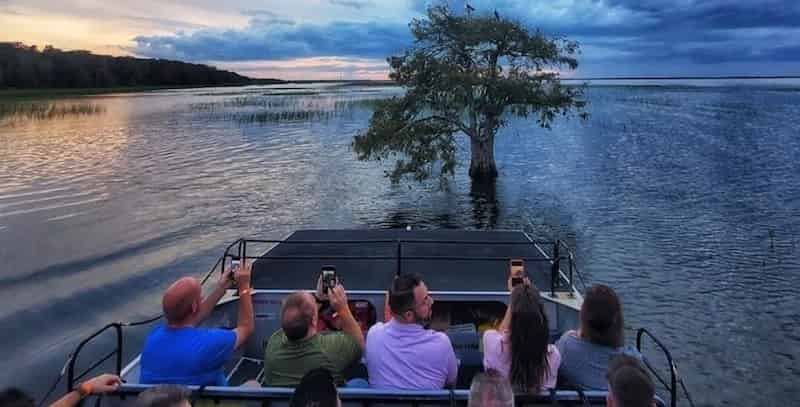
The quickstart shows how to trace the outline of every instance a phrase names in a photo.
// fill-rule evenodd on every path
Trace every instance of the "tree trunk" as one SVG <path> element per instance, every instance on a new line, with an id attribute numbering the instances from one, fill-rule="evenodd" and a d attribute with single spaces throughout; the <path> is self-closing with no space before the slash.
<path id="1" fill-rule="evenodd" d="M 478 137 L 471 137 L 471 162 L 469 172 L 470 177 L 474 180 L 491 180 L 496 179 L 498 175 L 494 155 L 494 134 L 482 140 Z"/>

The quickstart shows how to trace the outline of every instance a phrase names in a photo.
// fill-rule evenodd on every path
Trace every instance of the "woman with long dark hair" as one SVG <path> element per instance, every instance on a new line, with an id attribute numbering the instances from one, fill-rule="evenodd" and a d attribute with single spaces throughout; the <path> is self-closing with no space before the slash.
<path id="1" fill-rule="evenodd" d="M 549 343 L 549 331 L 548 320 L 543 308 L 538 290 L 526 279 L 525 283 L 510 288 L 511 300 L 503 320 L 498 330 L 487 330 L 483 336 L 484 368 L 496 370 L 508 378 L 515 391 L 536 393 L 555 387 L 557 374 L 561 359 L 557 348 Z"/>
<path id="2" fill-rule="evenodd" d="M 607 383 L 606 374 L 610 361 L 621 352 L 641 359 L 640 354 L 633 349 L 624 347 L 624 320 L 621 302 L 613 289 L 604 285 L 594 285 L 586 291 L 580 312 L 580 323 L 578 331 L 567 331 L 556 343 L 562 357 L 562 363 L 558 372 L 560 377 L 565 380 L 568 385 L 589 390 L 607 390 Z"/>

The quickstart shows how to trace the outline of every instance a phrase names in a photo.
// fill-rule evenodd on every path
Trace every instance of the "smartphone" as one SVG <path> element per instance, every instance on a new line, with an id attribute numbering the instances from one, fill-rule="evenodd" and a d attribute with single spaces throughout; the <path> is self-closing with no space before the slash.
<path id="1" fill-rule="evenodd" d="M 521 259 L 511 259 L 510 262 L 510 275 L 513 277 L 518 276 L 520 277 L 524 275 L 524 261 Z"/>
<path id="2" fill-rule="evenodd" d="M 335 266 L 327 265 L 322 267 L 321 271 L 322 275 L 322 286 L 324 294 L 328 294 L 329 290 L 334 288 L 337 285 L 338 279 Z"/>
<path id="3" fill-rule="evenodd" d="M 231 265 L 230 270 L 232 271 L 229 275 L 229 277 L 231 281 L 235 281 L 235 271 L 237 271 L 241 264 L 240 260 L 236 259 L 232 259 L 231 261 Z"/>

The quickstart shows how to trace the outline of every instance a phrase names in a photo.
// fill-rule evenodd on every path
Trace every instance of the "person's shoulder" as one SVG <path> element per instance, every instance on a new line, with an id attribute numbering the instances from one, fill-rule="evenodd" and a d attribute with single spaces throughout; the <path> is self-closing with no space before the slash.
<path id="1" fill-rule="evenodd" d="M 638 359 L 641 360 L 643 359 L 643 355 L 633 346 L 629 345 L 625 345 L 617 349 L 617 353 L 624 354 L 624 355 L 633 357 Z"/>
<path id="2" fill-rule="evenodd" d="M 236 334 L 234 330 L 230 329 L 218 328 L 214 328 L 196 327 L 194 328 L 186 328 L 188 329 L 187 333 L 190 335 L 204 336 L 211 337 L 228 337 L 232 336 L 235 338 Z"/>
<path id="3" fill-rule="evenodd" d="M 498 331 L 494 329 L 489 329 L 485 331 L 484 330 L 483 336 L 484 340 L 495 340 L 500 339 L 502 338 L 502 334 Z"/>
<path id="4" fill-rule="evenodd" d="M 235 346 L 236 339 L 236 335 L 235 331 L 229 329 L 215 328 L 189 328 L 184 338 L 189 337 L 197 338 L 191 341 L 198 341 L 203 342 L 208 346 L 232 347 Z"/>
<path id="5" fill-rule="evenodd" d="M 271 335 L 267 341 L 267 346 L 275 346 L 284 343 L 287 339 L 287 338 L 283 330 L 284 329 L 278 329 Z"/>
<path id="6" fill-rule="evenodd" d="M 446 333 L 430 329 L 426 329 L 426 334 L 430 337 L 430 341 L 440 345 L 446 345 L 452 347 L 451 339 Z"/>
<path id="7" fill-rule="evenodd" d="M 349 343 L 353 343 L 357 344 L 357 341 L 353 337 L 342 331 L 328 331 L 317 334 L 315 338 L 323 344 L 334 344 Z"/>
<path id="8" fill-rule="evenodd" d="M 368 331 L 367 334 L 368 338 L 370 336 L 378 335 L 385 331 L 387 324 L 383 322 L 377 322 L 371 326 Z"/>
<path id="9" fill-rule="evenodd" d="M 573 330 L 570 330 L 563 333 L 561 337 L 556 341 L 556 346 L 560 348 L 564 346 L 564 345 L 568 345 L 575 344 L 580 342 L 580 338 L 578 337 L 577 332 Z"/>

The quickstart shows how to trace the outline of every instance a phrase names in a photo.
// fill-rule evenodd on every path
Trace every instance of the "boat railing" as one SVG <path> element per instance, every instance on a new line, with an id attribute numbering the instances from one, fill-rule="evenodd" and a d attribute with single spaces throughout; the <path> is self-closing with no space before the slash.
<path id="1" fill-rule="evenodd" d="M 434 239 L 384 239 L 362 240 L 289 240 L 247 239 L 243 238 L 231 243 L 225 250 L 218 263 L 225 265 L 231 260 L 251 260 L 266 259 L 299 260 L 315 259 L 326 260 L 393 260 L 396 264 L 396 275 L 402 274 L 404 260 L 508 261 L 509 257 L 447 256 L 424 256 L 404 254 L 403 247 L 412 244 L 455 244 L 515 246 L 535 246 L 543 257 L 517 257 L 527 262 L 550 263 L 550 294 L 554 297 L 557 289 L 568 288 L 571 295 L 577 279 L 585 290 L 585 281 L 577 268 L 574 252 L 563 240 L 547 241 L 536 240 L 518 241 L 438 240 Z M 248 247 L 253 244 L 288 245 L 319 244 L 349 245 L 356 244 L 395 244 L 394 256 L 352 256 L 332 255 L 328 256 L 278 255 L 254 255 L 248 254 Z M 567 261 L 567 273 L 562 270 L 562 261 Z M 543 248 L 552 248 L 549 254 Z"/>
<path id="2" fill-rule="evenodd" d="M 658 347 L 666 358 L 670 372 L 670 379 L 669 384 L 658 372 L 648 359 L 643 357 L 643 362 L 653 375 L 669 393 L 669 407 L 677 407 L 678 395 L 677 386 L 679 382 L 689 403 L 693 407 L 694 407 L 693 401 L 683 381 L 678 374 L 678 369 L 669 351 L 665 345 L 649 331 L 643 327 L 637 330 L 636 339 L 636 347 L 639 352 L 643 354 L 643 338 L 649 338 Z"/>
<path id="3" fill-rule="evenodd" d="M 343 405 L 349 406 L 354 404 L 366 407 L 385 405 L 409 405 L 413 407 L 426 406 L 465 406 L 469 399 L 469 389 L 452 389 L 421 391 L 395 390 L 382 390 L 359 388 L 340 388 L 338 393 Z M 294 391 L 294 388 L 268 387 L 216 387 L 186 386 L 190 393 L 190 399 L 194 402 L 202 400 L 212 402 L 216 405 L 225 405 L 229 402 L 255 402 L 262 406 L 288 405 Z M 515 394 L 515 406 L 533 405 L 554 406 L 563 405 L 606 405 L 606 391 L 550 390 L 550 392 Z M 123 384 L 112 396 L 124 400 L 137 397 L 140 393 L 152 387 L 152 385 L 132 384 Z M 666 405 L 661 398 L 656 397 L 656 406 L 665 407 Z"/>

